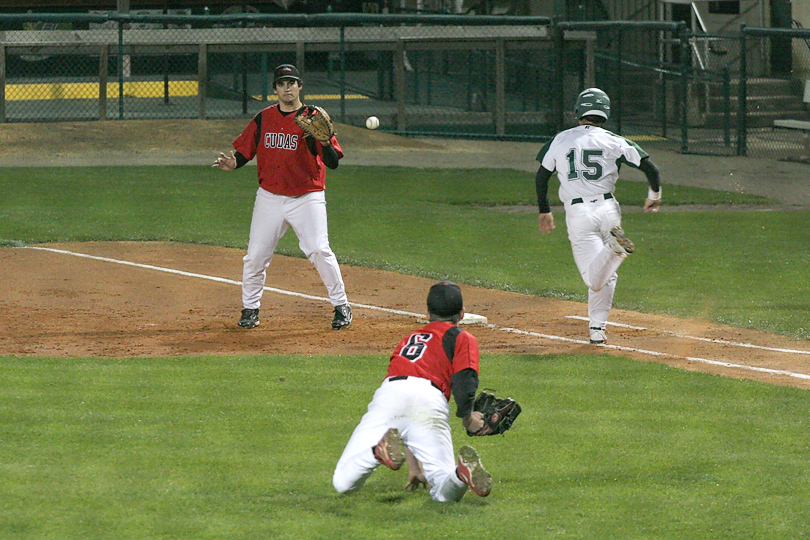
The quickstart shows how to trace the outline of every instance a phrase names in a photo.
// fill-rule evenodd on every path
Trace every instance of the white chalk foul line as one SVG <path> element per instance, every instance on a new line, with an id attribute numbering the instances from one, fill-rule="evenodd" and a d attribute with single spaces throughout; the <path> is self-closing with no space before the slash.
<path id="1" fill-rule="evenodd" d="M 785 376 L 801 379 L 810 380 L 810 375 L 780 370 L 731 363 L 695 357 L 684 357 L 662 352 L 615 345 L 603 344 L 597 346 L 623 351 L 635 352 L 652 356 L 673 358 L 726 367 Z M 22 249 L 33 249 L 68 255 L 129 266 L 158 271 L 166 273 L 209 280 L 217 282 L 242 286 L 241 282 L 233 280 L 150 265 L 74 252 L 65 250 L 35 246 L 23 246 Z M 552 340 L 580 344 L 591 344 L 587 341 L 500 326 L 489 323 L 487 327 L 502 331 Z M 352 304 L 353 306 L 412 317 L 421 317 L 424 315 L 405 311 L 364 304 Z M 314 300 L 328 301 L 328 298 L 289 291 L 265 286 L 265 290 L 281 294 Z M 806 351 L 797 351 L 802 353 Z"/>
<path id="2" fill-rule="evenodd" d="M 647 330 L 647 328 L 645 327 L 634 326 L 626 324 L 620 323 L 610 322 L 605 323 L 609 325 L 626 328 L 638 330 Z M 588 317 L 569 315 L 564 317 L 566 318 L 584 321 L 589 321 Z"/>
<path id="3" fill-rule="evenodd" d="M 25 248 L 52 252 L 101 261 L 153 270 L 167 273 L 208 280 L 223 283 L 241 286 L 243 282 L 234 280 L 162 267 L 146 264 L 127 261 L 51 248 L 32 246 L 20 246 Z M 357 307 L 400 315 L 419 318 L 426 315 L 411 312 L 358 303 L 352 303 L 352 307 Z M 264 290 L 279 294 L 319 301 L 330 302 L 327 297 L 311 295 L 265 286 Z M 460 324 L 486 323 L 488 319 L 484 316 L 466 312 Z"/>
<path id="4" fill-rule="evenodd" d="M 622 351 L 633 352 L 658 357 L 663 357 L 679 359 L 700 363 L 738 369 L 786 376 L 799 379 L 810 380 L 810 375 L 782 370 L 745 365 L 726 362 L 696 357 L 685 357 L 662 352 L 609 344 L 594 345 L 597 346 Z M 581 344 L 590 344 L 589 341 L 575 339 L 510 328 L 501 327 L 500 329 L 504 331 L 559 341 Z M 497 328 L 496 326 L 489 324 L 488 326 Z"/>
<path id="5" fill-rule="evenodd" d="M 100 261 L 147 269 L 172 274 L 208 280 L 233 285 L 241 286 L 243 282 L 234 280 L 162 267 L 152 265 L 121 260 L 58 249 L 35 246 L 24 246 L 25 249 L 30 249 L 39 250 L 85 258 Z M 279 294 L 297 297 L 312 300 L 329 302 L 329 298 L 264 286 L 264 290 Z M 425 315 L 405 311 L 386 308 L 370 305 L 352 303 L 353 307 L 357 307 L 386 312 L 399 315 L 417 317 L 422 317 Z"/>
<path id="6" fill-rule="evenodd" d="M 681 338 L 740 347 L 757 349 L 795 354 L 810 355 L 810 351 L 793 349 L 778 348 L 763 346 L 747 343 L 730 341 L 714 338 L 708 338 L 670 331 L 661 330 L 658 332 L 669 334 Z M 640 330 L 646 330 L 647 328 L 618 323 L 607 322 L 606 324 L 614 326 Z M 574 316 L 570 315 L 565 317 L 567 318 L 588 321 L 588 317 Z"/>

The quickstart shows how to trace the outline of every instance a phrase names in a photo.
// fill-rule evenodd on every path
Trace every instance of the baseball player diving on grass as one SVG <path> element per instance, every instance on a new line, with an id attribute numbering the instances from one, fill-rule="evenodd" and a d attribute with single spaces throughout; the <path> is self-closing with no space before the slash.
<path id="1" fill-rule="evenodd" d="M 475 399 L 478 384 L 479 350 L 476 338 L 457 326 L 464 314 L 462 295 L 458 285 L 444 281 L 431 286 L 427 299 L 429 324 L 403 338 L 391 356 L 386 377 L 375 392 L 366 412 L 352 434 L 337 464 L 333 477 L 333 485 L 340 494 L 358 491 L 380 464 L 397 471 L 407 460 L 410 478 L 405 488 L 429 487 L 431 499 L 441 502 L 460 501 L 468 489 L 480 496 L 488 496 L 492 487 L 492 477 L 483 466 L 475 449 L 464 445 L 455 457 L 451 435 L 449 399 L 452 393 L 457 405 L 456 416 L 462 419 L 462 424 L 471 436 L 493 435 L 507 430 L 521 410 L 514 400 L 496 398 L 485 392 L 480 393 L 487 399 Z M 493 409 L 478 405 L 496 402 Z"/>
<path id="2" fill-rule="evenodd" d="M 234 150 L 228 155 L 221 153 L 212 166 L 227 171 L 235 170 L 257 157 L 259 185 L 255 199 L 247 252 L 243 259 L 242 300 L 243 308 L 238 324 L 242 328 L 255 328 L 259 323 L 260 300 L 264 289 L 266 273 L 278 243 L 290 226 L 296 234 L 301 249 L 316 268 L 327 290 L 334 312 L 332 328 L 338 331 L 352 323 L 352 314 L 338 262 L 329 245 L 325 193 L 325 168 L 336 169 L 344 153 L 334 135 L 331 120 L 323 109 L 302 104 L 300 94 L 303 84 L 297 67 L 284 63 L 274 70 L 273 90 L 278 99 L 278 104 L 270 106 L 257 114 L 233 143 Z"/>
<path id="3" fill-rule="evenodd" d="M 614 191 L 621 165 L 625 164 L 643 171 L 649 184 L 647 197 L 643 207 L 645 212 L 657 212 L 661 204 L 661 189 L 658 169 L 645 151 L 632 141 L 605 130 L 602 126 L 610 116 L 610 100 L 606 93 L 597 88 L 589 88 L 580 93 L 574 106 L 579 125 L 559 133 L 541 149 L 536 158 L 541 164 L 536 176 L 536 188 L 539 210 L 539 231 L 546 235 L 555 228 L 548 198 L 548 182 L 555 170 L 560 184 L 558 197 L 564 206 L 569 239 L 576 265 L 589 290 L 588 301 L 589 332 L 590 344 L 606 343 L 605 329 L 615 292 L 618 269 L 626 257 L 634 251 L 634 244 L 625 234 L 621 226 L 621 209 L 614 195 Z"/>

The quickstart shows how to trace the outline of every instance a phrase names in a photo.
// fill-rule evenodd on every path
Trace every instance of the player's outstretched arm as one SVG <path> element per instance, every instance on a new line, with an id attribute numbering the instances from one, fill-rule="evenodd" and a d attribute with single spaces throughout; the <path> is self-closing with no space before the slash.
<path id="1" fill-rule="evenodd" d="M 541 165 L 538 169 L 535 180 L 538 205 L 539 212 L 542 214 L 551 212 L 548 196 L 548 187 L 549 181 L 553 173 L 553 171 L 546 169 Z"/>
<path id="2" fill-rule="evenodd" d="M 643 207 L 645 212 L 658 212 L 661 205 L 661 194 L 660 173 L 656 165 L 648 158 L 645 158 L 641 160 L 639 168 L 646 176 L 649 184 L 648 194 Z"/>
<path id="3" fill-rule="evenodd" d="M 229 156 L 221 152 L 212 166 L 214 168 L 218 168 L 227 171 L 231 171 L 237 168 L 237 160 L 234 151 L 231 151 Z"/>

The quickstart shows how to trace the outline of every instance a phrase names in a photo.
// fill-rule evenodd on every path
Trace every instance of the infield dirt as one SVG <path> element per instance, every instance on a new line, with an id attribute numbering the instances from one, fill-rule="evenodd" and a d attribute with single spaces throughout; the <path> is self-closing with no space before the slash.
<path id="1" fill-rule="evenodd" d="M 374 309 L 365 305 L 415 313 L 424 313 L 424 297 L 432 280 L 363 268 L 342 266 L 355 318 L 351 328 L 337 332 L 330 330 L 331 308 L 327 301 L 269 292 L 264 293 L 261 326 L 250 331 L 237 328 L 241 292 L 235 284 L 31 248 L 1 248 L 0 263 L 7 286 L 0 293 L 0 354 L 69 357 L 73 356 L 136 357 L 209 354 L 380 354 L 382 371 L 387 356 L 405 333 L 417 327 L 416 317 Z M 584 343 L 586 322 L 574 318 L 588 315 L 584 304 L 464 286 L 467 311 L 487 316 L 490 324 L 467 327 L 478 337 L 483 353 L 608 353 L 690 369 L 810 389 L 810 345 L 786 337 L 703 322 L 614 309 L 610 322 L 626 325 L 609 327 L 609 346 L 595 346 Z M 182 164 L 209 166 L 218 152 L 226 150 L 247 120 L 211 121 L 194 120 L 0 125 L 0 166 L 40 166 Z M 347 164 L 513 168 L 534 174 L 537 144 L 475 141 L 414 140 L 347 126 L 338 126 Z M 667 182 L 739 190 L 773 197 L 792 207 L 808 206 L 807 165 L 741 158 L 710 158 L 651 151 Z M 241 250 L 208 246 L 165 243 L 97 242 L 41 246 L 235 281 L 241 280 Z M 267 286 L 325 298 L 322 282 L 307 260 L 276 255 L 268 273 Z"/>

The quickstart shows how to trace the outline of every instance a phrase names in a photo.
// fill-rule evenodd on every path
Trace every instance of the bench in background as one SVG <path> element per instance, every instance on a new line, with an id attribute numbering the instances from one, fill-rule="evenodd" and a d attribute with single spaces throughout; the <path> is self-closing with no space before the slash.
<path id="1" fill-rule="evenodd" d="M 805 159 L 810 158 L 810 121 L 797 120 L 793 119 L 776 119 L 774 122 L 774 128 L 777 128 L 802 131 L 803 135 L 804 147 L 804 152 L 800 159 Z"/>

